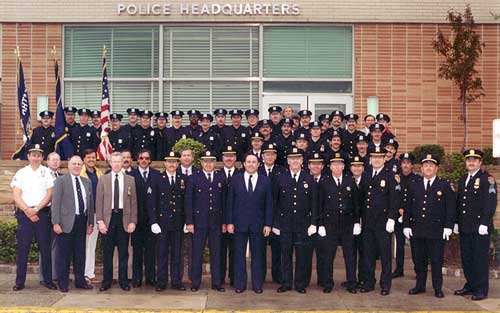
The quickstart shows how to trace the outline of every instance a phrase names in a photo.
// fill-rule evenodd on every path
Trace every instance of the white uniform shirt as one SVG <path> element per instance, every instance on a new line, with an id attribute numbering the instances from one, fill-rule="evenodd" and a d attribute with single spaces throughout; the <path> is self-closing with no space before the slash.
<path id="1" fill-rule="evenodd" d="M 30 165 L 18 170 L 13 178 L 10 186 L 13 188 L 16 187 L 21 190 L 21 197 L 28 207 L 32 207 L 38 205 L 47 194 L 49 188 L 54 187 L 54 179 L 47 167 L 40 165 L 37 170 L 33 170 Z"/>

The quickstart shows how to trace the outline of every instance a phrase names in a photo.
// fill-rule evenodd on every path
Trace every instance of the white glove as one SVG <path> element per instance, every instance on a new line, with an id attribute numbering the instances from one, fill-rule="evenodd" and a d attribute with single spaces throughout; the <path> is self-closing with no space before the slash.
<path id="1" fill-rule="evenodd" d="M 273 227 L 272 230 L 273 233 L 278 236 L 280 235 L 280 230 L 276 228 Z"/>
<path id="2" fill-rule="evenodd" d="M 453 233 L 458 234 L 459 234 L 459 228 L 458 224 L 454 224 Z"/>
<path id="3" fill-rule="evenodd" d="M 326 236 L 326 230 L 324 226 L 320 226 L 318 229 L 318 232 L 319 236 L 324 237 Z"/>
<path id="4" fill-rule="evenodd" d="M 307 230 L 308 236 L 311 236 L 317 232 L 316 225 L 310 225 Z"/>
<path id="5" fill-rule="evenodd" d="M 388 233 L 392 233 L 394 232 L 395 222 L 393 219 L 388 219 L 386 225 L 386 230 Z"/>
<path id="6" fill-rule="evenodd" d="M 411 240 L 409 239 L 413 236 L 412 232 L 412 229 L 410 228 L 404 228 L 403 231 L 404 236 L 409 240 Z"/>
<path id="7" fill-rule="evenodd" d="M 355 223 L 353 227 L 353 235 L 357 236 L 358 235 L 361 233 L 361 227 L 360 223 Z"/>
<path id="8" fill-rule="evenodd" d="M 161 233 L 161 229 L 159 225 L 160 224 L 155 223 L 151 225 L 151 232 L 155 234 L 157 234 Z"/>
<path id="9" fill-rule="evenodd" d="M 443 239 L 445 240 L 449 240 L 450 236 L 452 233 L 452 229 L 450 228 L 444 228 L 443 231 Z"/>
<path id="10" fill-rule="evenodd" d="M 479 232 L 480 235 L 488 235 L 488 227 L 484 225 L 480 225 L 479 228 L 478 232 Z"/>
<path id="11" fill-rule="evenodd" d="M 184 233 L 188 233 L 190 231 L 187 230 L 187 226 L 188 225 L 184 224 L 183 231 Z"/>
<path id="12" fill-rule="evenodd" d="M 401 216 L 398 218 L 398 221 L 401 225 L 403 222 L 403 216 Z"/>

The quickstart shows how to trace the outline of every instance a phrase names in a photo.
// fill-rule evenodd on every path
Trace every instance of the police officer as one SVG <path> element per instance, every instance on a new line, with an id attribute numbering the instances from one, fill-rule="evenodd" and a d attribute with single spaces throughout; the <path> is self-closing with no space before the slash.
<path id="1" fill-rule="evenodd" d="M 157 282 L 156 291 L 162 292 L 167 288 L 168 276 L 168 269 L 170 268 L 171 285 L 173 289 L 180 290 L 186 290 L 182 282 L 181 266 L 182 250 L 182 235 L 184 223 L 184 200 L 186 185 L 186 176 L 177 172 L 180 157 L 179 153 L 170 151 L 165 158 L 165 171 L 159 175 L 156 176 L 151 185 L 151 190 L 148 190 L 150 202 L 148 206 L 148 215 L 151 226 L 151 231 L 158 236 L 157 240 Z"/>
<path id="2" fill-rule="evenodd" d="M 319 114 L 318 121 L 320 122 L 321 126 L 321 136 L 324 138 L 329 138 L 331 134 L 331 130 L 332 130 L 330 126 L 331 124 L 331 115 L 329 114 L 321 114 L 320 116 Z"/>
<path id="3" fill-rule="evenodd" d="M 44 159 L 46 159 L 49 153 L 53 152 L 55 147 L 56 137 L 55 139 L 54 128 L 51 124 L 54 113 L 50 111 L 42 111 L 39 115 L 42 121 L 41 126 L 34 128 L 31 138 L 31 144 L 39 144 L 44 152 Z"/>
<path id="4" fill-rule="evenodd" d="M 329 142 L 329 146 L 324 154 L 325 164 L 325 171 L 329 172 L 329 168 L 330 164 L 329 160 L 337 153 L 340 153 L 341 155 L 344 159 L 344 164 L 348 166 L 349 162 L 349 157 L 348 153 L 343 150 L 342 147 L 342 134 L 337 130 L 333 130 L 331 134 L 331 137 Z"/>
<path id="5" fill-rule="evenodd" d="M 278 176 L 286 172 L 286 170 L 283 166 L 276 164 L 277 156 L 277 149 L 275 145 L 271 143 L 266 143 L 262 149 L 262 158 L 263 160 L 259 169 L 259 174 L 267 176 L 271 179 L 271 184 L 274 185 Z M 282 279 L 281 262 L 281 251 L 279 235 L 276 235 L 276 230 L 270 234 L 270 236 L 264 240 L 271 246 L 272 262 L 272 278 L 273 282 L 280 284 Z M 267 245 L 266 243 L 263 251 L 264 255 L 264 281 L 267 273 Z"/>
<path id="6" fill-rule="evenodd" d="M 258 132 L 251 135 L 251 149 L 247 152 L 256 155 L 260 163 L 262 163 L 262 147 L 264 143 L 264 139 L 262 134 Z"/>
<path id="7" fill-rule="evenodd" d="M 151 117 L 153 116 L 153 112 L 149 110 L 144 110 L 140 112 L 141 123 L 139 127 L 132 131 L 132 157 L 136 160 L 139 150 L 146 149 L 152 152 L 152 156 L 156 155 L 156 143 L 155 132 L 151 125 Z"/>
<path id="8" fill-rule="evenodd" d="M 384 148 L 377 147 L 369 150 L 372 169 L 370 172 L 366 171 L 363 176 L 364 186 L 366 193 L 366 204 L 363 209 L 362 219 L 363 225 L 363 250 L 365 254 L 366 270 L 366 276 L 363 287 L 359 291 L 363 293 L 373 291 L 375 286 L 375 270 L 377 255 L 380 256 L 382 270 L 380 279 L 381 295 L 385 296 L 390 293 L 392 275 L 391 268 L 391 235 L 394 230 L 395 222 L 398 216 L 398 197 L 399 187 L 393 173 L 384 170 L 384 162 L 386 151 Z"/>
<path id="9" fill-rule="evenodd" d="M 219 135 L 212 129 L 211 124 L 213 118 L 211 114 L 205 113 L 201 115 L 201 129 L 198 135 L 195 139 L 203 144 L 206 150 L 214 152 L 218 157 L 220 154 L 220 142 Z"/>
<path id="10" fill-rule="evenodd" d="M 295 139 L 292 133 L 292 126 L 293 120 L 286 118 L 281 120 L 281 133 L 274 137 L 274 139 L 277 149 L 278 153 L 277 160 L 277 164 L 284 166 L 286 163 L 286 154 L 295 144 Z"/>
<path id="11" fill-rule="evenodd" d="M 249 147 L 249 140 L 250 134 L 247 128 L 241 125 L 242 116 L 243 112 L 238 109 L 234 109 L 229 112 L 231 119 L 232 125 L 222 130 L 221 141 L 223 145 L 231 145 L 237 152 L 237 160 L 242 161 L 244 154 L 248 151 Z"/>
<path id="12" fill-rule="evenodd" d="M 377 124 L 378 123 L 384 126 L 384 128 L 383 133 L 381 138 L 382 142 L 387 143 L 390 139 L 394 139 L 396 137 L 389 130 L 389 124 L 391 119 L 390 119 L 389 115 L 382 113 L 380 113 L 376 115 Z"/>
<path id="13" fill-rule="evenodd" d="M 155 146 L 156 154 L 153 160 L 164 160 L 165 155 L 167 151 L 167 141 L 165 131 L 166 133 L 167 125 L 168 113 L 164 112 L 158 112 L 155 114 L 156 120 L 156 127 L 154 128 L 155 134 L 156 148 Z"/>
<path id="14" fill-rule="evenodd" d="M 260 127 L 259 118 L 259 111 L 255 109 L 249 109 L 245 111 L 245 115 L 248 125 L 248 127 L 251 133 L 254 133 L 259 132 Z"/>
<path id="15" fill-rule="evenodd" d="M 139 109 L 135 108 L 128 108 L 126 111 L 128 115 L 128 123 L 122 127 L 127 132 L 132 136 L 132 132 L 139 128 L 138 119 L 141 111 Z"/>
<path id="16" fill-rule="evenodd" d="M 300 126 L 298 130 L 300 132 L 309 132 L 312 113 L 310 110 L 302 110 L 298 112 L 298 114 L 300 118 Z"/>
<path id="17" fill-rule="evenodd" d="M 132 140 L 129 132 L 127 132 L 121 125 L 121 121 L 124 115 L 116 113 L 110 114 L 111 125 L 111 129 L 109 133 L 109 139 L 111 146 L 112 144 L 113 151 L 119 152 L 126 151 L 124 150 L 130 151 L 132 146 Z"/>
<path id="18" fill-rule="evenodd" d="M 221 108 L 219 109 L 214 110 L 213 114 L 215 117 L 215 125 L 211 126 L 211 129 L 221 137 L 222 131 L 224 128 L 228 127 L 226 124 L 226 120 L 227 110 Z"/>
<path id="19" fill-rule="evenodd" d="M 385 126 L 381 124 L 377 123 L 370 125 L 370 142 L 368 148 L 373 148 L 380 147 L 380 148 L 384 147 L 385 143 L 382 139 L 382 136 L 385 129 Z"/>
<path id="20" fill-rule="evenodd" d="M 369 162 L 369 157 L 368 150 L 369 140 L 367 136 L 363 134 L 360 134 L 356 139 L 356 146 L 357 156 L 359 156 L 362 160 L 364 162 L 365 166 L 368 166 Z"/>
<path id="21" fill-rule="evenodd" d="M 281 123 L 280 125 L 282 118 L 282 108 L 279 106 L 273 106 L 268 108 L 268 111 L 271 122 L 273 137 L 281 132 Z"/>
<path id="22" fill-rule="evenodd" d="M 343 134 L 345 130 L 342 126 L 342 122 L 344 121 L 345 116 L 344 112 L 343 112 L 339 110 L 336 110 L 331 113 L 331 126 L 332 131 L 336 131 L 342 135 L 344 135 Z"/>
<path id="23" fill-rule="evenodd" d="M 304 152 L 294 146 L 287 155 L 287 160 L 289 167 L 289 172 L 278 176 L 273 187 L 275 215 L 276 219 L 273 226 L 280 237 L 281 250 L 282 256 L 282 284 L 277 290 L 278 294 L 292 289 L 292 277 L 294 277 L 293 283 L 296 291 L 300 293 L 305 293 L 307 284 L 307 271 L 305 266 L 309 264 L 308 259 L 310 254 L 311 244 L 309 236 L 313 235 L 316 231 L 318 219 L 317 210 L 317 186 L 312 176 L 307 172 L 302 169 L 302 165 Z M 295 251 L 296 260 L 294 272 L 292 268 L 293 264 L 292 259 L 294 249 Z"/>
<path id="24" fill-rule="evenodd" d="M 269 119 L 264 119 L 260 121 L 259 132 L 263 135 L 264 145 L 275 144 L 275 142 L 274 138 L 276 134 L 273 135 L 272 128 L 272 123 Z"/>
<path id="25" fill-rule="evenodd" d="M 344 150 L 348 153 L 349 157 L 353 157 L 357 153 L 356 148 L 356 140 L 360 135 L 364 135 L 363 133 L 357 130 L 358 115 L 352 113 L 345 116 L 346 126 L 347 126 L 344 132 L 342 137 Z"/>
<path id="26" fill-rule="evenodd" d="M 185 199 L 186 222 L 187 230 L 193 234 L 192 259 L 192 282 L 191 291 L 195 292 L 199 290 L 201 284 L 203 256 L 207 237 L 209 238 L 210 260 L 211 285 L 213 289 L 220 292 L 226 291 L 221 285 L 220 260 L 221 262 L 221 238 L 223 227 L 223 212 L 225 207 L 226 193 L 226 186 L 224 174 L 219 171 L 215 171 L 216 159 L 215 152 L 207 150 L 200 154 L 202 171 L 195 173 L 188 178 Z"/>
<path id="27" fill-rule="evenodd" d="M 401 189 L 401 201 L 399 211 L 399 217 L 396 223 L 395 227 L 396 251 L 396 267 L 392 275 L 392 279 L 404 276 L 405 239 L 403 232 L 403 221 L 404 211 L 407 206 L 409 187 L 415 184 L 421 177 L 413 172 L 413 165 L 415 161 L 414 155 L 410 153 L 402 153 L 399 157 L 401 168 L 401 174 L 395 177 L 400 180 L 399 182 Z M 411 245 L 413 252 L 413 239 L 411 239 L 412 244 Z"/>
<path id="28" fill-rule="evenodd" d="M 91 111 L 92 124 L 91 128 L 94 132 L 96 137 L 93 149 L 97 150 L 101 140 L 101 130 L 102 132 L 101 118 L 100 116 L 101 112 L 97 110 L 92 110 L 94 111 Z"/>
<path id="29" fill-rule="evenodd" d="M 17 232 L 16 280 L 12 290 L 17 291 L 24 289 L 25 285 L 28 257 L 31 244 L 34 236 L 39 246 L 43 267 L 44 287 L 54 290 L 58 289 L 52 281 L 51 245 L 51 241 L 50 237 L 51 227 L 49 219 L 49 210 L 47 206 L 51 198 L 53 189 L 53 179 L 48 168 L 41 165 L 44 152 L 39 144 L 34 144 L 29 147 L 28 154 L 29 165 L 28 165 L 17 171 L 11 182 L 11 187 L 13 190 L 13 199 L 17 208 L 16 215 L 18 225 Z"/>
<path id="30" fill-rule="evenodd" d="M 413 295 L 425 292 L 428 264 L 430 259 L 432 274 L 432 283 L 436 298 L 443 298 L 442 285 L 443 281 L 442 274 L 443 259 L 445 240 L 449 240 L 455 219 L 456 213 L 456 203 L 455 192 L 451 189 L 450 182 L 436 176 L 439 164 L 439 158 L 434 155 L 428 154 L 421 161 L 423 178 L 410 186 L 407 201 L 407 205 L 404 216 L 404 234 L 407 239 L 414 237 L 414 254 L 415 270 L 417 278 L 415 287 L 409 290 L 409 294 Z"/>
<path id="31" fill-rule="evenodd" d="M 396 158 L 397 152 L 399 145 L 397 141 L 395 139 L 391 138 L 386 142 L 384 147 L 387 151 L 385 165 L 386 170 L 391 171 L 396 174 L 400 173 L 401 171 L 401 166 L 400 162 L 401 161 Z"/>
<path id="32" fill-rule="evenodd" d="M 347 280 L 345 287 L 350 293 L 356 293 L 356 269 L 354 255 L 354 237 L 361 233 L 359 198 L 358 190 L 355 182 L 351 175 L 344 174 L 345 162 L 340 152 L 336 152 L 330 160 L 330 167 L 331 175 L 319 184 L 319 195 L 320 225 L 326 233 L 326 239 L 323 248 L 325 260 L 325 285 L 323 291 L 325 293 L 330 293 L 334 287 L 333 274 L 333 265 L 336 253 L 337 247 L 342 244 Z"/>
<path id="33" fill-rule="evenodd" d="M 185 127 L 185 133 L 188 138 L 196 139 L 201 131 L 201 126 L 199 125 L 199 121 L 201 117 L 201 115 L 200 111 L 196 110 L 188 110 L 187 113 L 189 120 L 189 125 Z"/>
<path id="34" fill-rule="evenodd" d="M 172 127 L 167 128 L 165 132 L 167 141 L 167 145 L 166 147 L 167 151 L 171 151 L 176 143 L 183 138 L 188 138 L 185 132 L 185 128 L 182 124 L 182 118 L 184 114 L 183 111 L 175 110 L 170 113 L 172 121 Z"/>
<path id="35" fill-rule="evenodd" d="M 310 133 L 308 132 L 300 132 L 296 135 L 295 140 L 295 147 L 296 147 L 301 150 L 304 151 L 303 156 L 303 164 L 308 164 L 308 161 L 310 156 L 308 152 L 306 151 L 309 151 Z M 287 167 L 288 165 L 288 161 L 286 165 Z M 288 152 L 291 150 L 287 151 Z"/>
<path id="36" fill-rule="evenodd" d="M 131 243 L 133 250 L 132 275 L 132 286 L 135 288 L 141 287 L 143 278 L 143 273 L 145 273 L 145 281 L 146 285 L 155 286 L 156 269 L 155 266 L 155 249 L 156 237 L 150 232 L 150 224 L 148 218 L 148 208 L 147 206 L 148 192 L 152 183 L 160 173 L 160 172 L 150 166 L 153 157 L 152 152 L 146 149 L 143 149 L 138 152 L 137 159 L 138 167 L 132 170 L 129 174 L 134 177 L 135 181 L 137 200 L 137 223 L 135 231 L 131 235 Z"/>
<path id="37" fill-rule="evenodd" d="M 96 138 L 94 130 L 88 124 L 89 117 L 92 112 L 88 109 L 79 109 L 78 112 L 80 120 L 80 125 L 72 128 L 69 131 L 72 142 L 74 149 L 74 153 L 82 157 L 83 159 L 83 152 L 87 149 L 93 149 L 96 145 L 97 138 Z"/>
<path id="38" fill-rule="evenodd" d="M 75 121 L 75 116 L 78 111 L 76 107 L 72 106 L 68 106 L 64 108 L 66 122 L 66 126 L 68 130 L 67 132 L 70 139 L 71 139 L 71 132 L 72 128 L 81 125 Z"/>
<path id="39" fill-rule="evenodd" d="M 483 155 L 482 151 L 475 149 L 469 149 L 464 151 L 466 169 L 468 173 L 461 178 L 458 184 L 458 199 L 457 203 L 458 219 L 458 228 L 460 239 L 462 264 L 466 281 L 463 288 L 455 291 L 455 295 L 463 296 L 468 295 L 472 295 L 472 300 L 477 301 L 488 298 L 489 282 L 488 252 L 490 244 L 491 234 L 493 231 L 493 217 L 495 213 L 497 202 L 497 186 L 494 178 L 481 169 Z"/>
<path id="40" fill-rule="evenodd" d="M 307 153 L 310 154 L 316 153 L 320 153 L 322 155 L 326 152 L 328 148 L 328 144 L 327 140 L 323 137 L 321 135 L 321 125 L 318 121 L 313 121 L 310 125 L 310 131 L 311 137 Z"/>

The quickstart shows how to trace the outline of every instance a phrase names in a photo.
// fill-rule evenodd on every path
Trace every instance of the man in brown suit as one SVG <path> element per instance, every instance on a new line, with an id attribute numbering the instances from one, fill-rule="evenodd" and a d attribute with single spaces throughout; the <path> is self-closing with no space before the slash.
<path id="1" fill-rule="evenodd" d="M 130 233 L 134 232 L 137 221 L 137 202 L 135 182 L 133 177 L 125 174 L 122 170 L 122 163 L 123 161 L 121 153 L 116 152 L 111 155 L 110 161 L 111 171 L 101 177 L 97 185 L 96 200 L 96 218 L 99 230 L 103 237 L 103 280 L 99 291 L 104 291 L 110 288 L 113 277 L 113 257 L 115 245 L 118 247 L 119 261 L 119 283 L 122 290 L 129 291 L 130 289 L 127 273 L 128 259 L 128 246 Z"/>

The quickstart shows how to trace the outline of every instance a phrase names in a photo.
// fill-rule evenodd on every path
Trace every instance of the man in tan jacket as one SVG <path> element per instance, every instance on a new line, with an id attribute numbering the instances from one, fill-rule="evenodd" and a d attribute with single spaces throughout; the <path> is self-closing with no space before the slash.
<path id="1" fill-rule="evenodd" d="M 134 232 L 137 221 L 137 202 L 135 182 L 133 177 L 125 174 L 122 170 L 122 155 L 116 152 L 111 155 L 110 161 L 111 171 L 107 174 L 103 175 L 99 181 L 97 186 L 96 203 L 96 218 L 98 227 L 100 232 L 103 236 L 103 280 L 99 291 L 104 291 L 110 288 L 113 277 L 113 257 L 115 245 L 118 247 L 119 261 L 119 283 L 122 290 L 129 291 L 130 289 L 127 273 L 128 259 L 128 246 L 130 233 Z"/>

